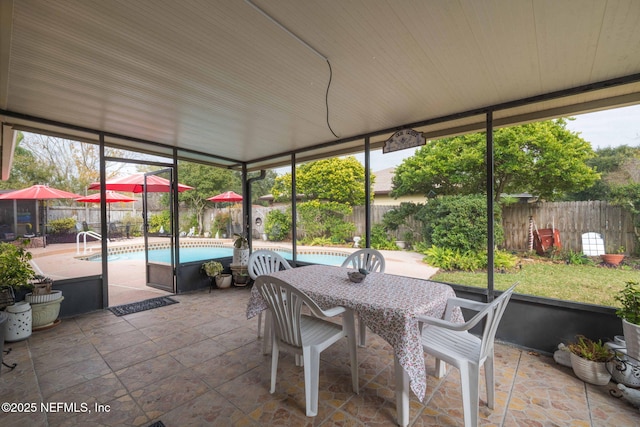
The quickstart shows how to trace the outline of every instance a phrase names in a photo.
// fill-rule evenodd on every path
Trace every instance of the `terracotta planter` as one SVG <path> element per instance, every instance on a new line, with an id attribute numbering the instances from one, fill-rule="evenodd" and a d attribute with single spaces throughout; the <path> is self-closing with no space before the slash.
<path id="1" fill-rule="evenodd" d="M 571 360 L 572 368 L 576 376 L 585 382 L 596 385 L 604 385 L 608 384 L 611 378 L 611 375 L 607 369 L 606 362 L 596 362 L 582 358 L 571 352 Z"/>
<path id="2" fill-rule="evenodd" d="M 605 255 L 601 255 L 601 257 L 606 264 L 608 264 L 616 266 L 620 264 L 624 258 L 625 254 L 603 254 Z"/>

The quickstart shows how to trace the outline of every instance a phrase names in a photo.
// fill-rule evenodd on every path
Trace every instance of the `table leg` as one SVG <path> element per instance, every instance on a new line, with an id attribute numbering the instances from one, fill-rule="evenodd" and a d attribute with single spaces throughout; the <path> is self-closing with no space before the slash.
<path id="1" fill-rule="evenodd" d="M 404 427 L 408 426 L 409 422 L 409 378 L 407 373 L 400 364 L 396 356 L 394 357 L 396 384 L 396 400 L 398 423 L 399 426 Z"/>

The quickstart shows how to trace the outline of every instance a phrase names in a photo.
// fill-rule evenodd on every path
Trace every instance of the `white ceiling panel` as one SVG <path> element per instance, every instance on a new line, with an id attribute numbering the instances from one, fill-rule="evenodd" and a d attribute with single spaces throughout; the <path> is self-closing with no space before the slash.
<path id="1" fill-rule="evenodd" d="M 83 130 L 124 136 L 243 162 L 268 158 L 286 158 L 286 153 L 345 138 L 385 132 L 401 126 L 472 111 L 619 78 L 628 83 L 553 99 L 496 111 L 494 117 L 504 125 L 559 112 L 576 113 L 583 108 L 606 108 L 618 102 L 637 102 L 640 61 L 640 1 L 632 0 L 293 0 L 251 0 L 273 19 L 259 12 L 247 0 L 56 0 L 0 0 L 0 117 L 8 125 L 54 128 L 56 123 Z M 461 129 L 460 122 L 431 126 L 441 135 Z M 45 124 L 31 118 L 50 120 Z"/>

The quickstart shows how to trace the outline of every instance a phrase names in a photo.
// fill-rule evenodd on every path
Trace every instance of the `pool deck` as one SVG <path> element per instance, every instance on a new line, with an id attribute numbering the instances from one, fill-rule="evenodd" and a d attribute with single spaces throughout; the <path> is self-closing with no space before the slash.
<path id="1" fill-rule="evenodd" d="M 51 278 L 55 281 L 68 278 L 89 276 L 102 274 L 100 262 L 91 262 L 78 258 L 85 254 L 81 243 L 80 248 L 81 254 L 77 253 L 76 243 L 51 244 L 44 248 L 35 248 L 29 249 L 33 256 L 32 263 L 37 272 Z M 109 291 L 109 305 L 113 306 L 170 294 L 163 291 L 146 286 L 144 261 L 136 260 L 122 260 L 108 263 Z M 423 255 L 411 252 L 400 251 L 381 251 L 385 257 L 386 269 L 387 273 L 427 279 L 437 272 L 437 269 L 429 266 L 422 261 Z M 337 252 L 353 252 L 358 248 L 323 248 L 307 246 L 298 246 L 298 250 Z M 107 242 L 110 248 L 121 246 L 139 245 L 144 242 L 142 238 L 134 238 Z M 278 247 L 291 250 L 291 246 L 276 242 L 266 242 L 256 239 L 253 243 L 254 249 Z M 101 241 L 87 242 L 87 252 L 100 253 Z M 232 239 L 206 239 L 219 244 L 231 246 Z M 182 238 L 181 242 L 192 240 L 196 242 L 196 238 Z"/>

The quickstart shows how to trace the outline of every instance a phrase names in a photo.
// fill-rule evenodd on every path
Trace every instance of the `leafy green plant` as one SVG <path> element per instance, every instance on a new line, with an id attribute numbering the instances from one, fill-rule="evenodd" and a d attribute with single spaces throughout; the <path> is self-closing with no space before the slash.
<path id="1" fill-rule="evenodd" d="M 518 257 L 506 251 L 498 250 L 494 252 L 494 268 L 508 269 L 512 268 L 516 266 L 518 262 Z"/>
<path id="2" fill-rule="evenodd" d="M 209 261 L 202 264 L 201 269 L 204 272 L 210 277 L 213 277 L 219 275 L 224 269 L 223 265 L 220 262 L 211 260 L 213 261 Z"/>
<path id="3" fill-rule="evenodd" d="M 76 220 L 73 218 L 59 218 L 61 219 L 56 219 L 48 221 L 47 227 L 52 234 L 62 234 L 71 232 L 75 230 L 76 224 Z"/>
<path id="4" fill-rule="evenodd" d="M 268 236 L 269 240 L 274 241 L 281 241 L 286 239 L 291 230 L 291 220 L 290 216 L 278 210 L 272 210 L 267 213 L 265 220 L 265 232 Z"/>
<path id="5" fill-rule="evenodd" d="M 425 260 L 428 264 L 441 269 L 446 270 L 454 270 L 456 265 L 456 254 L 454 250 L 447 248 L 440 247 L 436 246 L 433 246 L 426 250 L 426 255 Z"/>
<path id="6" fill-rule="evenodd" d="M 247 249 L 249 246 L 247 237 L 243 234 L 234 233 L 233 235 L 234 243 L 233 243 L 235 248 L 240 249 Z"/>
<path id="7" fill-rule="evenodd" d="M 309 239 L 302 239 L 301 238 L 300 243 L 304 245 L 315 246 L 329 246 L 332 244 L 332 240 L 329 238 L 319 237 L 315 237 L 317 238 Z"/>
<path id="8" fill-rule="evenodd" d="M 457 250 L 462 252 L 471 251 L 480 252 L 487 249 L 487 220 L 486 197 L 481 195 L 471 195 L 469 196 L 446 196 L 433 199 L 418 212 L 417 219 L 425 224 L 423 231 L 426 244 Z M 501 208 L 496 204 L 494 212 L 494 229 L 495 243 L 499 244 L 503 241 L 504 233 L 501 222 Z"/>
<path id="9" fill-rule="evenodd" d="M 32 289 L 30 281 L 35 278 L 35 273 L 29 262 L 32 258 L 32 254 L 25 249 L 24 245 L 19 246 L 9 243 L 0 243 L 0 285 L 9 286 L 16 290 L 23 288 Z M 23 241 L 28 243 L 28 238 Z"/>
<path id="10" fill-rule="evenodd" d="M 571 250 L 567 250 L 563 255 L 563 258 L 567 264 L 572 265 L 593 265 L 594 263 L 592 259 L 583 254 L 583 253 Z"/>
<path id="11" fill-rule="evenodd" d="M 603 344 L 601 340 L 595 341 L 580 335 L 576 336 L 577 342 L 571 343 L 567 346 L 572 353 L 582 358 L 596 362 L 606 362 L 612 359 L 615 354 Z"/>
<path id="12" fill-rule="evenodd" d="M 227 226 L 230 221 L 230 214 L 226 212 L 221 212 L 216 215 L 212 227 L 212 233 L 215 237 L 216 233 L 220 236 L 227 232 Z"/>
<path id="13" fill-rule="evenodd" d="M 388 236 L 384 227 L 382 224 L 377 224 L 372 227 L 370 236 L 371 240 L 371 247 L 375 249 L 390 250 L 399 250 L 393 239 Z"/>
<path id="14" fill-rule="evenodd" d="M 640 283 L 635 281 L 627 281 L 624 287 L 615 298 L 622 306 L 616 310 L 616 315 L 630 323 L 640 325 Z"/>
<path id="15" fill-rule="evenodd" d="M 170 217 L 170 213 L 167 209 L 158 214 L 151 215 L 149 222 L 149 232 L 156 233 L 163 229 L 167 232 L 171 230 Z"/>
<path id="16" fill-rule="evenodd" d="M 311 200 L 298 205 L 299 223 L 301 230 L 306 238 L 327 237 L 331 239 L 333 243 L 343 243 L 355 233 L 355 225 L 344 220 L 345 215 L 352 214 L 352 208 L 348 204 L 330 201 Z"/>
<path id="17" fill-rule="evenodd" d="M 482 269 L 486 269 L 488 265 L 487 252 L 465 251 L 455 250 L 447 248 L 432 246 L 425 251 L 426 256 L 425 260 L 428 264 L 447 271 L 457 270 L 474 272 Z M 515 267 L 518 258 L 504 251 L 494 251 L 494 268 L 509 269 Z"/>

